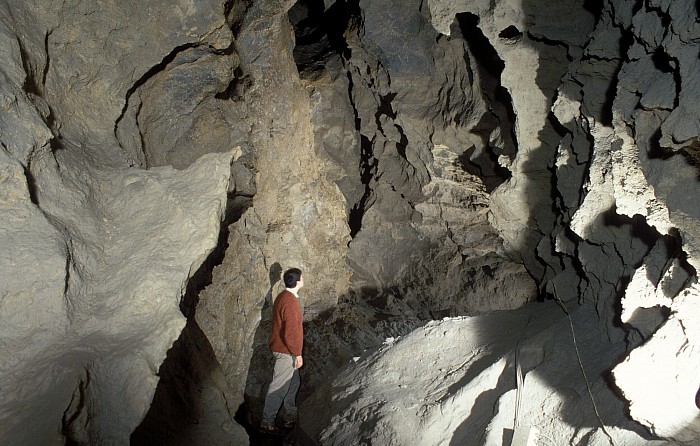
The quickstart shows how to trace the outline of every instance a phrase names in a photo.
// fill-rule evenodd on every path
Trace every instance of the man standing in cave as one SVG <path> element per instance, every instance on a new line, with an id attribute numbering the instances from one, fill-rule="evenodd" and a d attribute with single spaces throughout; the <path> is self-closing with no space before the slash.
<path id="1" fill-rule="evenodd" d="M 273 307 L 273 316 L 271 334 L 269 340 L 269 347 L 275 359 L 273 377 L 266 396 L 260 428 L 260 432 L 277 435 L 284 433 L 276 426 L 275 422 L 279 409 L 284 405 L 283 425 L 286 430 L 294 427 L 297 415 L 296 398 L 300 385 L 299 369 L 303 366 L 302 352 L 303 342 L 303 331 L 301 307 L 298 301 L 298 293 L 304 284 L 301 270 L 297 268 L 292 268 L 284 272 L 283 279 L 286 287 L 275 299 Z"/>

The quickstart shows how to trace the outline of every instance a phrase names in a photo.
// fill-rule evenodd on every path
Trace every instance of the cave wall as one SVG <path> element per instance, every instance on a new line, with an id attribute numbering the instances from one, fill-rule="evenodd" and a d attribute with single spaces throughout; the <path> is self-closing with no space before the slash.
<path id="1" fill-rule="evenodd" d="M 0 296 L 2 363 L 0 367 L 0 443 L 8 444 L 125 444 L 148 410 L 158 381 L 158 369 L 186 322 L 179 306 L 189 278 L 217 244 L 220 223 L 225 211 L 235 147 L 208 141 L 209 148 L 189 147 L 199 153 L 178 171 L 171 165 L 142 169 L 135 151 L 121 143 L 114 131 L 130 98 L 162 65 L 174 48 L 207 48 L 210 55 L 229 48 L 232 36 L 216 3 L 185 4 L 152 3 L 147 9 L 130 4 L 98 4 L 79 2 L 1 2 L 0 33 L 3 42 L 1 139 L 2 177 L 2 260 Z M 139 134 L 119 131 L 120 135 L 138 141 Z M 166 141 L 158 150 L 171 150 Z"/>
<path id="2" fill-rule="evenodd" d="M 491 147 L 500 165 L 511 173 L 489 196 L 489 221 L 504 241 L 503 252 L 524 264 L 543 295 L 577 307 L 593 306 L 596 317 L 582 316 L 587 320 L 578 330 L 603 330 L 601 341 L 617 351 L 599 371 L 620 389 L 633 419 L 660 437 L 686 444 L 696 444 L 698 425 L 694 399 L 698 386 L 694 373 L 697 354 L 695 326 L 697 317 L 695 239 L 694 231 L 698 180 L 695 154 L 696 112 L 684 102 L 694 97 L 697 59 L 697 6 L 691 2 L 480 2 L 448 2 L 428 1 L 429 21 L 443 36 L 463 37 L 482 48 L 470 47 L 475 58 L 492 63 L 489 72 L 506 91 L 513 113 L 514 152 L 504 147 Z M 371 402 L 366 398 L 394 368 L 406 367 L 398 362 L 388 367 L 381 355 L 364 357 L 357 367 L 377 375 L 376 382 L 348 366 L 329 392 L 344 396 L 342 407 L 337 407 L 322 421 L 307 418 L 309 433 L 317 441 L 335 441 L 341 445 L 360 434 L 391 444 L 402 444 L 402 428 L 428 424 L 429 405 L 415 410 L 422 392 L 409 390 L 405 398 L 382 386 L 381 397 Z M 448 427 L 446 442 L 458 438 L 479 445 L 476 435 L 501 432 L 478 422 L 462 438 L 464 425 Z M 440 424 L 440 434 L 448 423 L 495 416 L 498 410 L 471 413 L 484 393 Z M 454 393 L 439 404 L 442 411 L 451 401 L 482 389 L 465 381 L 454 384 Z M 503 374 L 478 375 L 470 369 L 463 374 L 475 380 L 500 379 L 488 385 L 502 387 Z M 391 66 L 394 46 L 401 46 L 404 38 L 386 44 L 387 66 Z M 342 426 L 349 418 L 363 424 L 359 432 Z M 307 409 L 313 412 L 314 404 L 329 396 L 322 391 L 313 397 Z M 610 434 L 599 432 L 584 434 L 591 443 Z M 396 414 L 402 403 L 411 407 L 404 417 Z M 558 411 L 566 419 L 565 409 L 548 406 L 544 411 Z M 548 426 L 550 434 L 568 429 Z M 472 366 L 468 361 L 454 366 L 460 369 Z M 390 346 L 380 348 L 393 358 Z M 396 57 L 399 62 L 421 59 Z M 493 49 L 490 55 L 483 51 L 484 45 Z M 410 345 L 411 352 L 422 346 Z"/>
<path id="3" fill-rule="evenodd" d="M 293 57 L 293 32 L 287 14 L 292 2 L 284 2 L 274 6 L 263 4 L 249 8 L 241 22 L 238 37 L 241 68 L 251 85 L 242 93 L 251 126 L 250 136 L 255 168 L 255 195 L 237 220 L 228 227 L 228 246 L 222 263 L 214 269 L 211 283 L 200 295 L 196 318 L 206 334 L 224 370 L 231 393 L 229 405 L 234 414 L 242 402 L 247 380 L 251 381 L 248 392 L 259 398 L 270 372 L 267 343 L 272 300 L 280 290 L 282 271 L 292 267 L 300 267 L 305 274 L 304 316 L 307 320 L 335 305 L 338 296 L 348 288 L 349 273 L 344 262 L 349 236 L 343 199 L 325 164 L 326 158 L 316 156 L 310 114 L 309 93 L 300 81 Z M 254 370 L 255 377 L 248 379 L 248 369 Z"/>
<path id="4" fill-rule="evenodd" d="M 266 347 L 271 301 L 280 289 L 280 272 L 293 265 L 304 269 L 307 286 L 301 294 L 308 336 L 306 378 L 312 384 L 332 376 L 354 356 L 392 336 L 402 336 L 431 319 L 516 308 L 539 297 L 593 305 L 608 339 L 636 348 L 613 372 L 634 418 L 660 436 L 688 442 L 697 433 L 691 397 L 698 390 L 693 373 L 697 352 L 697 172 L 697 7 L 690 1 L 453 2 L 287 1 L 120 4 L 73 1 L 0 5 L 3 68 L 1 117 L 3 279 L 0 294 L 4 362 L 0 369 L 2 394 L 0 438 L 25 443 L 124 443 L 145 416 L 156 388 L 167 351 L 189 321 L 183 349 L 201 349 L 213 368 L 208 378 L 223 395 L 212 410 L 232 416 L 244 400 L 256 411 L 270 373 Z M 658 402 L 670 391 L 683 401 L 680 419 L 664 416 L 678 411 Z M 656 390 L 652 399 L 638 379 L 640 369 Z"/>
<path id="5" fill-rule="evenodd" d="M 220 265 L 213 270 L 212 282 L 200 295 L 195 318 L 209 339 L 223 367 L 231 393 L 229 410 L 234 410 L 244 394 L 252 417 L 259 411 L 271 370 L 266 345 L 272 298 L 280 291 L 280 271 L 295 265 L 304 269 L 307 285 L 302 294 L 305 321 L 309 324 L 307 349 L 316 359 L 306 366 L 309 385 L 328 376 L 357 351 L 377 344 L 386 332 L 404 333 L 429 318 L 515 307 L 535 298 L 537 291 L 528 270 L 502 249 L 502 241 L 487 219 L 488 190 L 501 181 L 487 141 L 503 139 L 502 150 L 513 152 L 512 143 L 496 116 L 484 117 L 488 106 L 480 91 L 464 39 L 440 38 L 427 22 L 427 10 L 415 2 L 410 10 L 397 3 L 381 10 L 369 3 L 357 5 L 340 2 L 327 9 L 316 2 L 288 3 L 247 7 L 234 26 L 239 67 L 236 100 L 244 105 L 250 128 L 250 164 L 255 172 L 253 197 L 239 208 L 240 215 L 228 228 L 226 252 Z M 381 18 L 413 23 L 384 36 Z M 417 45 L 395 46 L 393 42 L 408 38 Z"/>
<path id="6" fill-rule="evenodd" d="M 475 6 L 431 2 L 435 26 L 444 29 L 456 11 L 475 11 L 490 42 L 503 43 L 503 37 L 514 35 L 513 26 L 523 34 L 517 36 L 528 47 L 538 47 L 539 67 L 523 71 L 520 45 L 503 45 L 497 53 L 505 60 L 503 84 L 518 81 L 509 88 L 516 102 L 518 94 L 531 94 L 533 88 L 545 93 L 546 101 L 537 112 L 541 118 L 519 127 L 529 134 L 541 128 L 536 144 L 550 141 L 541 159 L 525 152 L 520 144 L 512 178 L 492 195 L 492 220 L 511 247 L 528 246 L 525 255 L 535 255 L 537 262 L 525 261 L 538 280 L 541 289 L 561 299 L 593 301 L 611 340 L 624 339 L 630 349 L 647 341 L 614 369 L 615 382 L 627 399 L 632 417 L 660 436 L 692 444 L 697 435 L 696 408 L 692 400 L 698 384 L 693 382 L 691 361 L 697 361 L 694 332 L 696 273 L 694 218 L 695 206 L 690 203 L 697 194 L 697 165 L 693 156 L 695 111 L 682 104 L 693 95 L 695 75 L 689 75 L 697 63 L 697 49 L 690 36 L 697 35 L 697 7 L 691 2 L 586 2 L 553 6 L 524 1 L 521 6 L 502 3 L 494 9 L 475 10 Z M 512 225 L 512 197 L 530 189 L 522 183 L 539 183 L 543 189 L 550 189 L 551 202 L 530 203 L 529 208 L 537 223 L 522 231 Z M 542 77 L 557 71 L 562 75 L 552 92 L 550 82 Z M 542 45 L 559 49 L 560 57 L 551 57 L 552 48 L 541 50 Z M 552 173 L 541 178 L 537 169 L 545 167 Z M 677 418 L 666 417 L 672 403 Z M 509 60 L 517 75 L 508 77 Z M 560 17 L 576 17 L 575 25 Z M 516 106 L 519 122 L 524 109 Z M 554 129 L 559 137 L 546 138 Z M 537 106 L 537 101 L 527 101 L 528 106 Z M 589 11 L 596 22 L 587 21 Z M 566 72 L 548 67 L 566 67 Z M 535 72 L 535 84 L 528 78 Z"/>

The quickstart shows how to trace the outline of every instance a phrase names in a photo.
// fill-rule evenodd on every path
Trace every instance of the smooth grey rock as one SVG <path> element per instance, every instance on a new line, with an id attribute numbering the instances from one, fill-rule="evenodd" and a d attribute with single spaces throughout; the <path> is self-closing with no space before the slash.
<path id="1" fill-rule="evenodd" d="M 178 305 L 188 279 L 214 247 L 226 201 L 232 152 L 202 157 L 189 169 L 179 172 L 170 167 L 144 171 L 129 168 L 113 132 L 129 88 L 169 53 L 172 44 L 204 40 L 221 51 L 232 42 L 223 18 L 205 4 L 178 11 L 178 5 L 151 5 L 149 9 L 124 5 L 45 2 L 40 6 L 2 3 L 1 36 L 9 44 L 3 45 L 2 92 L 4 111 L 1 118 L 2 170 L 10 181 L 2 181 L 2 207 L 7 214 L 2 229 L 3 262 L 2 317 L 5 322 L 2 337 L 2 354 L 8 357 L 0 370 L 2 428 L 0 442 L 18 444 L 124 444 L 147 411 L 158 380 L 156 373 L 167 352 L 185 324 Z M 144 26 L 149 20 L 174 26 L 168 42 L 157 26 Z"/>
<path id="2" fill-rule="evenodd" d="M 110 169 L 89 171 L 92 181 L 72 190 L 62 182 L 71 180 L 71 176 L 62 176 L 50 160 L 36 159 L 38 197 L 43 213 L 32 204 L 38 222 L 45 221 L 51 229 L 44 232 L 55 241 L 47 244 L 42 238 L 25 239 L 31 232 L 14 233 L 20 228 L 33 226 L 30 222 L 5 228 L 3 239 L 5 246 L 35 246 L 45 254 L 47 247 L 54 245 L 54 267 L 36 272 L 33 277 L 54 277 L 53 286 L 36 288 L 30 284 L 10 286 L 9 280 L 3 290 L 3 317 L 7 318 L 6 333 L 14 333 L 2 346 L 9 360 L 3 363 L 2 388 L 33 388 L 31 397 L 22 391 L 3 392 L 4 423 L 9 428 L 2 436 L 19 442 L 62 443 L 59 426 L 61 418 L 66 411 L 64 433 L 70 438 L 104 444 L 122 444 L 144 416 L 156 385 L 158 367 L 185 323 L 178 306 L 188 276 L 204 259 L 216 242 L 219 222 L 223 215 L 231 155 L 206 156 L 185 172 L 163 168 L 146 172 Z M 59 198 L 92 190 L 92 201 L 99 205 L 99 213 L 77 214 L 73 202 Z M 6 273 L 19 277 L 26 265 L 36 264 L 34 258 L 17 256 Z M 34 424 L 35 410 L 46 414 L 44 425 Z M 134 201 L 142 203 L 140 209 L 133 207 Z M 83 402 L 73 406 L 71 399 Z M 167 209 L 170 218 L 162 218 Z"/>
<path id="3" fill-rule="evenodd" d="M 355 444 L 359 441 L 379 441 L 388 445 L 415 444 L 419 445 L 460 443 L 469 445 L 500 444 L 512 431 L 514 420 L 522 426 L 535 426 L 558 438 L 576 438 L 583 441 L 601 425 L 590 405 L 593 397 L 606 429 L 615 430 L 615 438 L 625 444 L 645 441 L 645 433 L 626 420 L 622 412 L 622 403 L 602 381 L 592 378 L 616 359 L 625 346 L 608 342 L 605 331 L 595 327 L 596 314 L 593 307 L 570 308 L 578 352 L 572 343 L 570 322 L 560 307 L 550 301 L 546 304 L 532 304 L 516 310 L 475 317 L 453 318 L 431 322 L 404 337 L 387 339 L 381 347 L 351 360 L 336 379 L 323 385 L 302 407 L 302 430 L 309 444 Z M 578 364 L 577 353 L 588 367 L 586 373 L 591 382 L 591 396 Z M 563 418 L 547 415 L 565 406 Z M 523 379 L 519 384 L 516 375 L 521 375 Z"/>

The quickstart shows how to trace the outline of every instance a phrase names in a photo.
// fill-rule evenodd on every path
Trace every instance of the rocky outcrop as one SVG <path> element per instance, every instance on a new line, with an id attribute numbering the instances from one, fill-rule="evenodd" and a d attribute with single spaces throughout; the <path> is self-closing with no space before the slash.
<path id="1" fill-rule="evenodd" d="M 377 350 L 358 357 L 331 383 L 324 384 L 303 406 L 302 423 L 305 444 L 349 445 L 368 441 L 389 445 L 434 445 L 453 444 L 476 445 L 508 445 L 522 430 L 543 443 L 570 444 L 667 444 L 653 439 L 624 415 L 623 404 L 604 381 L 596 378 L 605 371 L 605 365 L 624 352 L 624 346 L 609 347 L 605 330 L 598 326 L 596 310 L 591 304 L 576 308 L 569 318 L 555 302 L 548 302 L 476 317 L 450 318 L 431 322 L 402 338 L 390 338 Z M 580 364 L 586 364 L 583 374 Z"/>
<path id="2" fill-rule="evenodd" d="M 256 4 L 247 9 L 236 27 L 241 71 L 249 86 L 240 91 L 240 101 L 246 104 L 247 122 L 251 122 L 250 141 L 252 149 L 250 163 L 254 168 L 254 196 L 248 198 L 236 219 L 229 225 L 226 251 L 220 265 L 213 270 L 211 284 L 200 294 L 195 317 L 209 341 L 225 375 L 228 386 L 227 404 L 233 416 L 246 398 L 250 418 L 260 415 L 262 408 L 258 409 L 271 373 L 271 357 L 267 348 L 272 300 L 281 290 L 281 273 L 289 267 L 298 267 L 304 271 L 307 285 L 302 294 L 305 321 L 335 306 L 338 297 L 348 289 L 349 272 L 345 264 L 349 231 L 344 201 L 323 156 L 318 156 L 311 124 L 310 96 L 299 77 L 293 57 L 292 29 L 287 14 L 291 2 L 282 2 L 278 5 Z"/>
<path id="3" fill-rule="evenodd" d="M 385 337 L 404 334 L 429 319 L 462 314 L 477 314 L 496 309 L 515 308 L 537 297 L 536 285 L 525 267 L 505 250 L 500 236 L 488 220 L 489 192 L 502 181 L 503 170 L 493 159 L 513 151 L 512 139 L 507 128 L 508 113 L 482 90 L 481 75 L 464 39 L 453 39 L 440 35 L 429 25 L 429 11 L 420 2 L 358 3 L 337 2 L 326 8 L 298 4 L 288 12 L 297 37 L 294 58 L 310 96 L 315 155 L 324 161 L 322 171 L 341 190 L 350 238 L 344 255 L 351 278 L 345 289 L 338 287 L 337 304 L 319 318 L 309 321 L 307 349 L 316 359 L 308 364 L 306 378 L 311 386 L 328 379 L 349 358 L 370 347 L 377 347 Z M 385 23 L 403 23 L 396 27 L 386 27 Z"/>
<path id="4" fill-rule="evenodd" d="M 441 35 L 470 41 L 470 55 L 491 69 L 476 72 L 483 75 L 484 97 L 500 98 L 501 105 L 512 108 L 515 151 L 502 142 L 489 147 L 500 165 L 512 174 L 487 197 L 489 222 L 505 243 L 501 252 L 525 266 L 543 294 L 574 306 L 594 304 L 599 318 L 586 317 L 586 325 L 597 324 L 605 335 L 587 347 L 596 350 L 602 342 L 618 354 L 589 360 L 608 363 L 599 370 L 622 390 L 634 419 L 661 437 L 692 444 L 697 435 L 694 399 L 699 384 L 693 381 L 690 363 L 697 360 L 692 327 L 697 311 L 693 304 L 695 276 L 695 209 L 681 197 L 695 197 L 697 169 L 694 158 L 693 112 L 683 102 L 694 96 L 692 69 L 697 51 L 690 39 L 696 32 L 694 5 L 677 2 L 641 5 L 581 2 L 553 3 L 529 2 L 429 2 L 429 21 Z M 421 412 L 392 416 L 395 394 L 363 416 L 374 436 L 401 444 L 400 435 L 390 433 L 407 417 L 424 425 L 430 424 Z M 379 376 L 386 372 L 378 357 L 363 363 L 371 370 L 378 369 L 377 382 L 369 378 L 338 409 L 337 421 L 367 405 L 362 392 L 382 382 Z M 329 419 L 324 429 L 308 425 L 314 441 L 362 434 L 347 430 Z M 392 57 L 398 50 L 384 41 L 382 66 L 400 67 L 409 57 Z M 668 418 L 672 398 L 658 403 L 669 390 L 679 397 L 682 420 Z M 475 411 L 471 415 L 449 411 L 448 419 L 468 420 L 474 417 L 497 417 Z M 458 423 L 447 427 L 446 442 L 460 437 Z M 589 432 L 585 441 L 594 442 L 598 435 L 610 436 L 610 426 L 595 434 Z M 347 383 L 362 380 L 347 367 Z M 470 393 L 467 379 L 453 391 Z M 544 432 L 559 438 L 559 428 L 547 426 Z M 622 296 L 624 326 L 619 325 L 619 303 Z M 658 391 L 647 395 L 647 382 L 654 382 Z M 647 342 L 627 357 L 626 350 Z M 405 394 L 420 401 L 420 395 L 410 390 Z M 431 301 L 424 288 L 422 302 Z M 547 411 L 566 411 L 549 405 Z M 685 178 L 678 185 L 669 178 Z M 436 144 L 433 155 L 443 148 Z M 624 427 L 639 432 L 639 427 Z"/>
<path id="5" fill-rule="evenodd" d="M 700 27 L 695 19 L 698 10 L 691 1 L 652 5 L 641 10 L 621 11 L 612 15 L 613 21 L 628 30 L 633 38 L 627 50 L 630 60 L 621 67 L 618 79 L 618 93 L 614 105 L 613 126 L 621 144 L 613 155 L 614 193 L 621 214 L 642 216 L 659 232 L 672 234 L 683 243 L 665 256 L 666 260 L 662 267 L 657 256 L 649 255 L 634 275 L 634 283 L 655 291 L 654 298 L 639 302 L 649 294 L 630 286 L 623 299 L 623 305 L 635 312 L 628 322 L 637 330 L 649 329 L 649 324 L 635 317 L 643 308 L 663 308 L 669 316 L 647 342 L 632 352 L 614 371 L 615 381 L 629 402 L 630 414 L 657 434 L 683 444 L 696 444 L 700 430 L 694 397 L 700 384 L 692 370 L 699 359 L 697 320 L 700 314 L 697 304 L 698 234 L 698 212 L 692 197 L 698 195 L 697 162 L 694 146 L 697 139 L 697 112 L 691 104 L 697 94 L 696 75 L 698 45 L 689 37 L 698 35 Z M 676 416 L 668 417 L 668 411 L 672 406 Z M 641 279 L 636 275 L 646 273 Z"/>
<path id="6" fill-rule="evenodd" d="M 134 9 L 130 5 L 47 2 L 40 4 L 3 2 L 0 6 L 0 36 L 3 55 L 1 96 L 4 110 L 0 119 L 1 197 L 0 244 L 3 248 L 0 291 L 1 343 L 3 361 L 0 370 L 0 444 L 125 444 L 148 410 L 158 379 L 158 369 L 186 322 L 179 307 L 188 280 L 216 245 L 230 180 L 233 146 L 208 141 L 181 171 L 168 166 L 145 170 L 135 167 L 136 154 L 114 136 L 126 103 L 150 75 L 165 69 L 174 47 L 210 47 L 225 50 L 231 43 L 230 33 L 215 5 L 202 3 L 194 9 L 172 3 Z M 121 137 L 138 141 L 140 135 L 118 128 Z"/>

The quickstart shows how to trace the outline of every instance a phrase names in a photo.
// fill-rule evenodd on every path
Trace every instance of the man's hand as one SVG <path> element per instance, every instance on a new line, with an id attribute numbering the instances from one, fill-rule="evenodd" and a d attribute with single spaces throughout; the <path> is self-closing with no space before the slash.
<path id="1" fill-rule="evenodd" d="M 302 356 L 296 356 L 295 359 L 294 368 L 297 369 L 301 368 L 303 365 L 303 360 Z"/>

